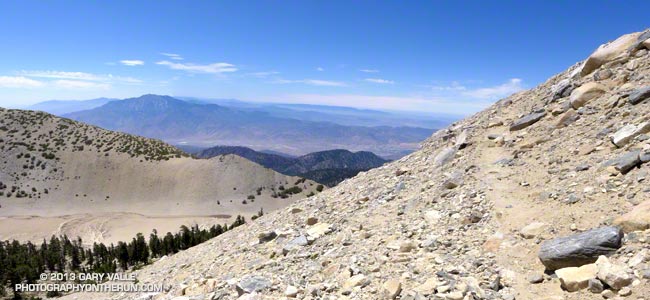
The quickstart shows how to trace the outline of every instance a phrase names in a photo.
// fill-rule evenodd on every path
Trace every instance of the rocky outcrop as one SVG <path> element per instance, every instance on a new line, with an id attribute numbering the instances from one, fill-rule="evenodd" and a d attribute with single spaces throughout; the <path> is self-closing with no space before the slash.
<path id="1" fill-rule="evenodd" d="M 625 56 L 630 48 L 636 44 L 641 33 L 632 33 L 624 35 L 609 43 L 601 45 L 595 52 L 591 54 L 580 69 L 580 74 L 584 76 L 589 74 L 604 64 L 621 57 Z"/>

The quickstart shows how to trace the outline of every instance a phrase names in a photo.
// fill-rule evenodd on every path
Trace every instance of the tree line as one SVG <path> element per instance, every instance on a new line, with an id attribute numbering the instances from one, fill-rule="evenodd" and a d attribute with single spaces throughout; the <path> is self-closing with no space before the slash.
<path id="1" fill-rule="evenodd" d="M 61 236 L 52 236 L 48 242 L 45 238 L 39 246 L 31 242 L 21 243 L 15 240 L 11 241 L 0 241 L 0 298 L 8 296 L 7 285 L 13 294 L 13 299 L 28 299 L 13 291 L 14 285 L 22 283 L 36 283 L 43 272 L 113 273 L 127 270 L 149 264 L 152 259 L 174 254 L 204 242 L 234 228 L 246 223 L 245 217 L 237 216 L 236 220 L 230 225 L 214 225 L 206 229 L 199 229 L 198 224 L 191 227 L 181 226 L 180 231 L 174 234 L 168 232 L 163 236 L 159 236 L 155 228 L 147 239 L 140 232 L 129 242 L 120 242 L 108 246 L 103 243 L 93 243 L 92 247 L 84 248 L 82 238 L 70 239 L 65 235 Z"/>

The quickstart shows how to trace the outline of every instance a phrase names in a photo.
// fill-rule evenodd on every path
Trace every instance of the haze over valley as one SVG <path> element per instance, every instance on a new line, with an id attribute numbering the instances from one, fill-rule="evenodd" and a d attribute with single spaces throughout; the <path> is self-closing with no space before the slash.
<path id="1" fill-rule="evenodd" d="M 441 114 L 439 119 L 435 119 L 435 114 L 428 115 L 412 113 L 402 113 L 328 106 L 298 105 L 263 105 L 231 100 L 215 101 L 182 100 L 167 96 L 145 95 L 140 97 L 122 100 L 100 99 L 81 101 L 51 101 L 39 103 L 26 108 L 46 111 L 79 121 L 109 129 L 163 140 L 170 143 L 186 146 L 210 147 L 219 145 L 244 146 L 260 150 L 271 150 L 292 155 L 302 155 L 312 152 L 336 149 L 345 149 L 353 151 L 369 151 L 391 159 L 398 158 L 416 149 L 419 143 L 437 129 L 450 123 L 455 117 Z M 73 112 L 75 104 L 88 109 Z"/>

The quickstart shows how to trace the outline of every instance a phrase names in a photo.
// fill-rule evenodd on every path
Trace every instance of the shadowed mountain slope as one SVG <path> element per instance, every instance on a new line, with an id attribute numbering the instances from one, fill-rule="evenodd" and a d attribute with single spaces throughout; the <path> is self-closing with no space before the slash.
<path id="1" fill-rule="evenodd" d="M 232 154 L 240 156 L 284 174 L 296 176 L 304 177 L 329 186 L 333 186 L 339 183 L 343 180 L 354 176 L 360 172 L 381 166 L 388 161 L 368 152 L 361 151 L 355 153 L 345 150 L 340 149 L 317 152 L 294 158 L 290 158 L 274 154 L 270 154 L 256 151 L 245 147 L 223 146 L 217 146 L 200 151 L 197 156 L 203 158 L 209 158 L 221 155 Z"/>

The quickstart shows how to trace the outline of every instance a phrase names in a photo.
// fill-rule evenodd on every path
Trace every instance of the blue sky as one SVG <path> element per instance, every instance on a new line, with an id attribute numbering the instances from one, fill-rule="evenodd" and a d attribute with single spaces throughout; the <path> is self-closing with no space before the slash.
<path id="1" fill-rule="evenodd" d="M 647 16 L 649 1 L 276 1 L 1 1 L 0 5 L 0 58 L 0 106 L 19 106 L 50 99 L 87 99 L 99 97 L 132 97 L 147 93 L 274 102 L 314 103 L 362 107 L 467 114 L 513 92 L 532 87 L 589 55 L 598 45 L 626 33 L 650 28 Z"/>

